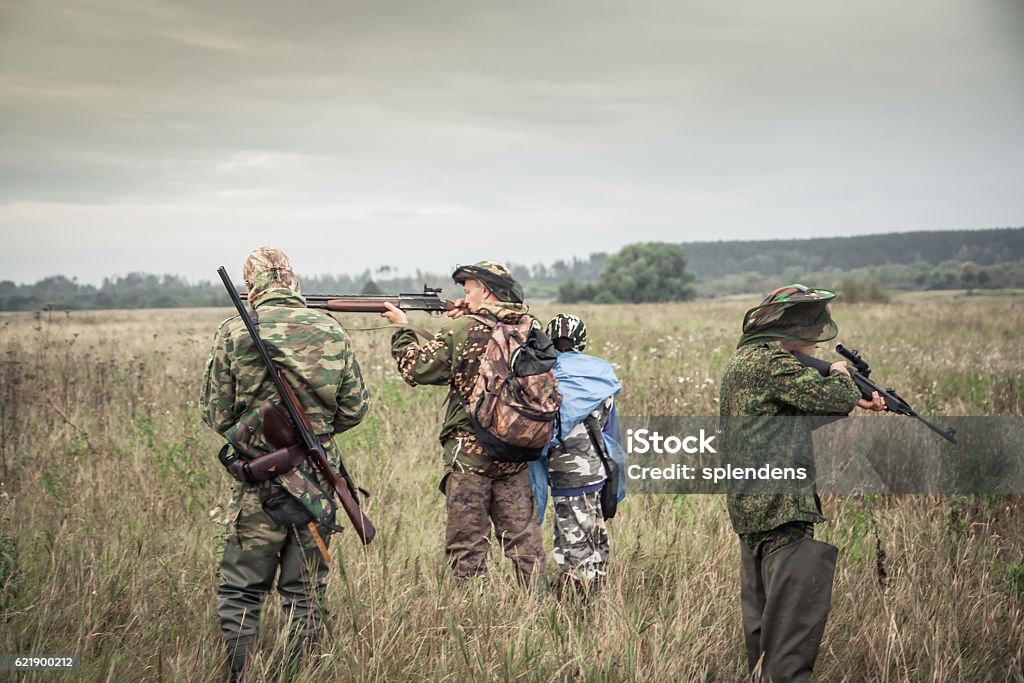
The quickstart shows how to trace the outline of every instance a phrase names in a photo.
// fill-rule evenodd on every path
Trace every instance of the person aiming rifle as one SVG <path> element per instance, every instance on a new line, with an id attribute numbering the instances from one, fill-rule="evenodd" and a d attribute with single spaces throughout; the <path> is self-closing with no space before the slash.
<path id="1" fill-rule="evenodd" d="M 236 294 L 232 298 L 240 314 L 222 322 L 217 331 L 204 377 L 200 402 L 203 421 L 228 441 L 219 458 L 236 481 L 226 517 L 227 531 L 219 570 L 218 611 L 233 681 L 240 678 L 253 657 L 262 602 L 275 581 L 291 623 L 289 641 L 294 658 L 318 644 L 326 612 L 324 599 L 329 563 L 327 551 L 330 531 L 335 531 L 336 494 L 364 543 L 372 539 L 374 530 L 357 505 L 354 487 L 342 467 L 339 477 L 328 462 L 337 458 L 333 436 L 359 424 L 369 408 L 367 391 L 347 336 L 339 323 L 326 313 L 308 309 L 287 256 L 279 250 L 263 246 L 249 254 L 242 269 L 251 311 L 246 311 Z M 218 272 L 231 294 L 235 290 L 223 268 Z"/>
<path id="2" fill-rule="evenodd" d="M 885 403 L 877 391 L 864 398 L 843 360 L 829 365 L 825 375 L 800 363 L 793 352 L 809 355 L 819 343 L 835 338 L 839 331 L 827 308 L 834 292 L 797 285 L 778 288 L 745 314 L 737 350 L 726 366 L 720 389 L 721 451 L 731 459 L 748 465 L 770 457 L 770 465 L 813 468 L 812 422 L 804 416 L 846 415 L 856 407 L 873 411 L 885 410 Z M 811 675 L 830 610 L 832 589 L 838 548 L 814 539 L 814 525 L 825 521 L 812 477 L 792 492 L 754 487 L 731 490 L 726 500 L 732 526 L 739 537 L 742 620 L 749 668 L 756 681 L 778 683 L 804 681 Z"/>
<path id="3" fill-rule="evenodd" d="M 486 573 L 492 527 L 519 580 L 524 585 L 533 584 L 543 572 L 544 551 L 526 462 L 509 460 L 509 451 L 479 427 L 481 414 L 473 409 L 483 401 L 470 401 L 475 390 L 480 388 L 489 368 L 496 367 L 490 352 L 495 348 L 494 331 L 511 330 L 522 340 L 515 344 L 525 358 L 529 331 L 540 326 L 528 314 L 521 287 L 505 265 L 488 259 L 469 266 L 459 266 L 452 274 L 453 280 L 464 287 L 465 294 L 447 314 L 454 319 L 452 325 L 419 345 L 404 311 L 389 302 L 381 315 L 399 330 L 393 335 L 391 351 L 402 379 L 411 386 L 426 385 L 448 386 L 445 415 L 439 437 L 447 470 L 439 485 L 446 498 L 445 554 L 459 584 Z M 552 420 L 558 403 L 553 403 Z M 506 386 L 518 386 L 514 379 Z M 554 391 L 554 377 L 549 388 Z M 546 444 L 550 433 L 539 446 Z"/>

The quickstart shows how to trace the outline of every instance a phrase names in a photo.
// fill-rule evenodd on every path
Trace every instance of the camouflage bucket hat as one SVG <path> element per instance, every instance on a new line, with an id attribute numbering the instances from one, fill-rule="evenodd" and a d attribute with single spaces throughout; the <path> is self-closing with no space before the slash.
<path id="1" fill-rule="evenodd" d="M 483 260 L 471 265 L 465 266 L 459 265 L 452 274 L 453 280 L 459 284 L 464 284 L 466 280 L 478 280 L 502 302 L 522 304 L 524 299 L 524 293 L 522 287 L 514 278 L 510 270 L 500 262 L 488 260 Z"/>
<path id="2" fill-rule="evenodd" d="M 779 339 L 810 344 L 830 340 L 838 335 L 838 327 L 832 319 L 828 307 L 828 302 L 837 296 L 831 290 L 809 288 L 799 283 L 776 289 L 764 298 L 760 304 L 746 312 L 742 326 L 743 335 L 738 346 L 760 339 Z"/>
<path id="3" fill-rule="evenodd" d="M 587 331 L 584 322 L 577 316 L 570 314 L 562 313 L 555 316 L 547 325 L 546 332 L 552 341 L 562 338 L 567 338 L 571 340 L 573 349 L 581 353 L 585 350 L 587 342 Z"/>
<path id="4" fill-rule="evenodd" d="M 243 266 L 243 279 L 249 291 L 250 302 L 259 294 L 269 289 L 276 288 L 286 288 L 299 293 L 300 287 L 299 282 L 293 271 L 290 261 L 285 253 L 279 249 L 264 246 L 256 249 L 249 254 Z"/>

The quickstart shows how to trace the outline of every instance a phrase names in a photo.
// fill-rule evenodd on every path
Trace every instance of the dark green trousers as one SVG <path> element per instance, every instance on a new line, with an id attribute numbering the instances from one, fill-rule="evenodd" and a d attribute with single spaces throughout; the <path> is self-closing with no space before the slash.
<path id="1" fill-rule="evenodd" d="M 744 631 L 749 667 L 752 672 L 759 671 L 754 680 L 769 683 L 787 683 L 804 681 L 811 675 L 823 635 L 831 603 L 832 588 L 838 549 L 834 546 L 814 540 L 812 524 L 794 523 L 801 526 L 784 525 L 771 532 L 757 534 L 762 538 L 741 537 L 741 599 Z"/>
<path id="2" fill-rule="evenodd" d="M 254 649 L 263 600 L 276 584 L 284 612 L 291 618 L 290 641 L 293 650 L 297 652 L 316 644 L 326 616 L 324 598 L 329 567 L 325 564 L 308 529 L 278 526 L 264 513 L 255 490 L 245 490 L 234 500 L 239 512 L 229 525 L 219 572 L 220 580 L 217 609 L 233 672 L 241 671 L 251 656 Z M 330 537 L 321 531 L 325 544 Z"/>

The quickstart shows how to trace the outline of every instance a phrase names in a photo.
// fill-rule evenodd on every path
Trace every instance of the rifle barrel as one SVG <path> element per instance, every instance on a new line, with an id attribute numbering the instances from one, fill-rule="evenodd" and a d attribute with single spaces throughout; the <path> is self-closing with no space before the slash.
<path id="1" fill-rule="evenodd" d="M 401 293 L 394 295 L 307 294 L 303 295 L 309 308 L 325 309 L 335 312 L 364 313 L 380 313 L 386 310 L 385 303 L 389 303 L 404 311 L 422 311 L 442 313 L 454 309 L 454 301 L 440 298 L 440 289 L 425 288 L 423 293 Z M 240 297 L 246 297 L 249 293 L 241 292 Z"/>

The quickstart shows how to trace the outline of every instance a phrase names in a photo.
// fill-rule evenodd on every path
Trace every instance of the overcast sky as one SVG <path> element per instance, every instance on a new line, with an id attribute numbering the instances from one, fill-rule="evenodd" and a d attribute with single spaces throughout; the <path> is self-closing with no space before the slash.
<path id="1" fill-rule="evenodd" d="M 629 242 L 761 238 L 1024 225 L 1024 3 L 1017 0 L 770 0 L 593 0 L 288 2 L 183 0 L 6 0 L 0 8 L 0 278 L 27 283 L 58 272 L 97 284 L 104 276 L 143 271 L 212 280 L 220 263 L 237 272 L 249 249 L 268 243 L 286 249 L 300 274 L 353 273 L 382 265 L 436 271 L 488 256 L 528 264 L 616 249 Z"/>

